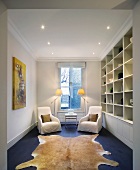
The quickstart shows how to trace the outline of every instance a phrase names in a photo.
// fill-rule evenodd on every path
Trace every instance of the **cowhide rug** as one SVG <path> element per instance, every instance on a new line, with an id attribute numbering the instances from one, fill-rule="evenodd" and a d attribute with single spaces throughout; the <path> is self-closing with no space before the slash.
<path id="1" fill-rule="evenodd" d="M 51 135 L 53 136 L 38 136 L 40 143 L 40 145 L 33 151 L 32 155 L 34 159 L 27 162 L 21 164 L 16 167 L 16 169 L 20 169 L 32 166 L 37 168 L 37 170 L 98 170 L 98 165 L 103 164 L 114 166 L 118 166 L 118 163 L 114 161 L 105 158 L 101 155 L 107 154 L 111 154 L 109 152 L 104 150 L 102 146 L 97 142 L 96 143 L 95 138 L 99 135 L 84 135 L 72 138 L 66 138 L 61 136 L 55 135 Z"/>

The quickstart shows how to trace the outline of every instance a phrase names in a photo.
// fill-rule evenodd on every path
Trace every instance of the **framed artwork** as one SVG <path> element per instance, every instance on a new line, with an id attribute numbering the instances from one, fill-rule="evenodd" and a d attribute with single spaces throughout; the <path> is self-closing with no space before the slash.
<path id="1" fill-rule="evenodd" d="M 17 58 L 13 57 L 13 110 L 19 109 L 25 107 L 26 105 L 26 65 L 19 60 Z"/>

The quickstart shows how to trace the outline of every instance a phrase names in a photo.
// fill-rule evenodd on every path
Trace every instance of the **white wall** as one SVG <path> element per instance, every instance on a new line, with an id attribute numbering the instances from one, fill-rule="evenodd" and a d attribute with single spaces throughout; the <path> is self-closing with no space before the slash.
<path id="1" fill-rule="evenodd" d="M 39 61 L 41 62 L 37 62 L 37 105 L 40 106 L 50 106 L 53 113 L 54 109 L 54 105 L 52 104 L 51 103 L 55 97 L 54 95 L 57 88 L 60 87 L 59 72 L 57 66 L 57 62 L 43 62 Z M 86 95 L 86 99 L 87 99 L 89 103 L 87 105 L 87 110 L 90 105 L 100 105 L 100 62 L 96 61 L 98 62 L 86 62 L 86 69 L 83 70 L 83 88 L 85 89 Z M 56 111 L 59 110 L 59 98 L 56 102 Z"/>
<path id="2" fill-rule="evenodd" d="M 6 9 L 4 5 L 3 5 L 1 1 L 0 2 L 0 169 L 2 170 L 6 170 L 7 168 L 7 132 L 7 12 L 4 10 Z"/>
<path id="3" fill-rule="evenodd" d="M 96 61 L 92 62 L 91 61 L 86 63 L 86 72 L 85 70 L 86 75 L 84 76 L 86 79 L 82 81 L 84 82 L 85 80 L 85 84 L 86 90 L 87 100 L 89 103 L 87 105 L 88 107 L 92 105 L 100 105 L 101 88 L 101 82 L 100 78 L 99 78 L 101 74 L 100 69 L 101 71 L 100 66 L 100 62 Z"/>
<path id="4" fill-rule="evenodd" d="M 134 121 L 134 145 L 133 164 L 133 169 L 135 170 L 139 170 L 140 168 L 140 1 L 139 1 L 133 11 L 133 23 L 134 47 L 133 58 L 134 56 L 134 65 L 133 69 L 134 75 L 134 85 L 133 83 L 134 89 L 134 113 L 133 117 Z"/>
<path id="5" fill-rule="evenodd" d="M 52 106 L 52 110 L 53 109 L 53 105 L 51 105 L 51 103 L 55 97 L 55 91 L 59 86 L 58 74 L 57 70 L 57 66 L 55 62 L 37 62 L 37 106 Z"/>
<path id="6" fill-rule="evenodd" d="M 6 7 L 1 0 L 0 1 L 0 14 L 2 14 L 6 9 Z"/>
<path id="7" fill-rule="evenodd" d="M 7 112 L 7 139 L 8 147 L 10 147 L 22 137 L 30 130 L 30 127 L 34 126 L 34 125 L 36 121 L 36 62 L 30 55 L 23 47 L 15 38 L 11 33 L 9 30 L 8 35 L 8 61 L 7 59 L 8 68 L 7 73 L 8 71 L 7 77 L 8 85 L 7 89 L 8 93 Z M 15 110 L 12 110 L 12 57 L 15 57 L 22 61 L 26 66 L 26 107 L 24 108 L 19 109 Z"/>

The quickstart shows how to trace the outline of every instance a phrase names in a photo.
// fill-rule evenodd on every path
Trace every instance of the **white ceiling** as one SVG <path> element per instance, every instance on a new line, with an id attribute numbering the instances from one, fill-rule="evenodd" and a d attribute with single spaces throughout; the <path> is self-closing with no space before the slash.
<path id="1" fill-rule="evenodd" d="M 138 0 L 1 0 L 4 2 L 8 9 L 132 9 Z"/>
<path id="2" fill-rule="evenodd" d="M 9 9 L 8 12 L 8 16 L 10 27 L 12 26 L 28 46 L 32 52 L 32 55 L 38 60 L 82 60 L 99 60 L 103 57 L 103 53 L 106 51 L 110 44 L 116 36 L 117 37 L 119 31 L 125 26 L 126 22 L 131 15 L 132 10 L 123 10 L 97 9 Z M 112 0 L 117 6 L 121 2 L 125 3 L 123 0 L 115 1 Z M 43 24 L 45 25 L 45 30 L 41 30 L 40 26 Z M 109 25 L 111 29 L 107 31 L 106 27 Z M 48 40 L 52 44 L 48 45 Z M 99 41 L 102 45 L 97 45 Z M 109 2 L 110 0 L 106 0 L 104 1 Z M 14 2 L 15 0 L 11 0 Z M 93 52 L 95 53 L 93 56 Z M 2 0 L 7 1 L 9 0 Z"/>

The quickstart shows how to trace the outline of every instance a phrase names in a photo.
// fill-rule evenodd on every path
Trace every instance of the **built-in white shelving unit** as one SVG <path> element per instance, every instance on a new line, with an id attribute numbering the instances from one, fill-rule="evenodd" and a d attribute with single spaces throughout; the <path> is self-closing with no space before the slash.
<path id="1" fill-rule="evenodd" d="M 132 35 L 132 27 L 121 39 L 105 57 L 101 62 L 101 104 L 103 112 L 114 117 L 130 124 L 133 124 L 133 103 L 132 105 L 133 99 L 133 57 L 132 53 L 133 49 L 133 42 L 131 41 Z"/>

